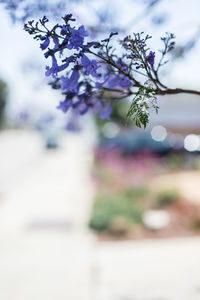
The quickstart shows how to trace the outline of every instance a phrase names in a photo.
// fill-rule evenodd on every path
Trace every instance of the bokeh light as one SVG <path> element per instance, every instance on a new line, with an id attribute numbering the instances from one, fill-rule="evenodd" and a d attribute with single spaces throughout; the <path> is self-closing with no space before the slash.
<path id="1" fill-rule="evenodd" d="M 186 136 L 184 140 L 184 146 L 186 150 L 190 152 L 195 151 L 197 151 L 200 145 L 200 139 L 198 135 L 192 134 L 190 134 Z"/>
<path id="2" fill-rule="evenodd" d="M 165 128 L 166 127 L 164 127 L 160 125 L 156 126 L 155 125 L 151 131 L 151 135 L 154 140 L 160 142 L 160 141 L 164 141 L 165 140 L 167 136 L 167 132 Z"/>

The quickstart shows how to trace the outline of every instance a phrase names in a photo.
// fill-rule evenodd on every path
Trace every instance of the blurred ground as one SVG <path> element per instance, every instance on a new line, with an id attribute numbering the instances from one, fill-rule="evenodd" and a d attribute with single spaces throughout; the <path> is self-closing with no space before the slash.
<path id="1" fill-rule="evenodd" d="M 200 238 L 154 240 L 112 243 L 114 242 L 98 243 L 87 229 L 87 222 L 94 191 L 90 179 L 90 165 L 92 157 L 92 149 L 86 141 L 84 136 L 67 134 L 63 140 L 62 148 L 48 151 L 44 149 L 39 136 L 35 133 L 16 131 L 8 131 L 0 134 L 0 266 L 0 300 L 55 300 L 74 299 L 89 300 L 194 300 L 200 299 Z"/>
<path id="2" fill-rule="evenodd" d="M 101 267 L 101 283 L 98 285 L 102 287 L 101 293 L 104 297 L 99 299 L 147 300 L 195 300 L 200 299 L 200 260 L 199 256 L 200 246 L 200 239 L 196 238 L 189 238 L 185 239 L 174 239 L 154 241 L 130 242 L 120 242 L 115 245 L 111 243 L 107 243 L 98 248 L 97 253 L 98 260 Z"/>
<path id="3" fill-rule="evenodd" d="M 188 201 L 191 201 L 195 203 L 200 203 L 200 191 L 199 187 L 200 181 L 200 171 L 190 170 L 184 171 L 182 170 L 180 171 L 168 174 L 164 174 L 152 179 L 150 184 L 151 184 L 152 189 L 154 189 L 159 186 L 166 187 L 177 188 L 180 193 L 181 196 Z"/>

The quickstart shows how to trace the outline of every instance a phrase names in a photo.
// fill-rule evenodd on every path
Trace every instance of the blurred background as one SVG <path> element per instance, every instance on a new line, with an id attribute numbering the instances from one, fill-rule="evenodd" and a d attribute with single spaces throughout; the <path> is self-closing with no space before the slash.
<path id="1" fill-rule="evenodd" d="M 2 40 L 0 51 L 0 220 L 0 299 L 7 300 L 77 299 L 88 300 L 200 300 L 200 142 L 200 97 L 186 94 L 160 97 L 157 102 L 160 108 L 157 115 L 152 111 L 149 124 L 144 131 L 124 122 L 130 101 L 122 101 L 115 106 L 110 120 L 101 120 L 92 116 L 77 116 L 63 113 L 55 108 L 62 97 L 57 91 L 51 89 L 44 75 L 45 61 L 37 43 L 23 31 L 23 22 L 46 15 L 55 23 L 66 13 L 73 13 L 79 25 L 84 24 L 96 39 L 102 39 L 112 31 L 119 31 L 120 36 L 142 31 L 153 36 L 150 47 L 156 51 L 161 45 L 160 37 L 169 31 L 176 35 L 176 46 L 161 74 L 162 81 L 169 86 L 199 90 L 200 71 L 198 65 L 200 58 L 200 25 L 199 16 L 200 2 L 196 0 L 185 1 L 181 0 L 92 0 L 0 0 L 0 29 Z"/>

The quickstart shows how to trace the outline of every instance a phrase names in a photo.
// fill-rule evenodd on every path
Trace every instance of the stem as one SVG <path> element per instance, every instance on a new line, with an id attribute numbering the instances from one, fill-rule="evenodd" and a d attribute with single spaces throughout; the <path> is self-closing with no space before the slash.
<path id="1" fill-rule="evenodd" d="M 161 95 L 174 94 L 178 94 L 183 93 L 190 94 L 199 95 L 200 97 L 200 91 L 187 89 L 175 88 L 176 89 L 167 88 L 164 90 L 159 89 L 155 90 L 156 94 Z"/>
<path id="2" fill-rule="evenodd" d="M 104 87 L 101 88 L 106 91 L 113 92 L 126 93 L 125 91 L 117 89 L 112 89 Z"/>

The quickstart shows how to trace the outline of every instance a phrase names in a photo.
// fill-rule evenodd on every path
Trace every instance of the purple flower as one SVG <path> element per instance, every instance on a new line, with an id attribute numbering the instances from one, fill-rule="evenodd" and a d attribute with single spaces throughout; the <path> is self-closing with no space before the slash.
<path id="1" fill-rule="evenodd" d="M 145 61 L 149 63 L 152 69 L 154 68 L 155 53 L 155 52 L 150 51 L 150 54 L 149 52 L 148 56 L 145 57 Z"/>
<path id="2" fill-rule="evenodd" d="M 94 97 L 91 97 L 86 94 L 81 94 L 83 95 L 80 95 L 79 99 L 81 99 L 79 104 L 78 109 L 79 113 L 82 115 L 88 112 L 88 110 L 90 110 L 94 113 L 96 114 L 101 112 L 104 107 L 104 105 L 103 101 L 98 98 Z"/>
<path id="3" fill-rule="evenodd" d="M 108 81 L 108 85 L 107 83 L 108 88 L 112 89 L 116 87 L 117 86 L 118 86 L 120 79 L 118 75 L 117 75 L 113 77 L 111 77 Z"/>
<path id="4" fill-rule="evenodd" d="M 56 76 L 58 72 L 58 66 L 57 61 L 55 57 L 56 56 L 52 56 L 52 65 L 51 69 L 49 66 L 46 66 L 46 72 L 45 74 L 47 77 L 51 75 L 54 77 L 56 77 Z"/>
<path id="5" fill-rule="evenodd" d="M 120 69 L 126 72 L 128 71 L 127 65 L 120 59 L 118 59 L 117 64 L 119 68 L 120 66 Z"/>
<path id="6" fill-rule="evenodd" d="M 105 109 L 101 112 L 100 117 L 102 119 L 108 119 L 109 121 L 110 117 L 110 116 L 112 112 L 112 103 L 111 102 L 106 106 L 108 107 L 104 108 Z"/>
<path id="7" fill-rule="evenodd" d="M 58 37 L 54 37 L 53 39 L 54 45 L 55 43 L 54 49 L 58 49 L 59 47 L 59 41 Z"/>
<path id="8" fill-rule="evenodd" d="M 116 76 L 109 77 L 108 80 L 107 87 L 110 89 L 112 89 L 116 87 L 117 86 L 118 86 L 125 89 L 130 87 L 132 84 L 131 80 L 126 76 L 123 76 L 121 79 L 119 75 L 114 75 Z M 102 85 L 103 84 L 96 83 L 97 87 L 101 87 Z"/>
<path id="9" fill-rule="evenodd" d="M 119 84 L 120 87 L 125 89 L 130 87 L 132 84 L 131 80 L 126 76 L 124 76 L 120 79 Z"/>
<path id="10" fill-rule="evenodd" d="M 109 42 L 112 37 L 112 36 L 117 35 L 118 35 L 118 32 L 111 32 L 109 36 L 109 38 L 107 38 L 101 41 L 102 42 Z"/>
<path id="11" fill-rule="evenodd" d="M 101 44 L 98 42 L 89 42 L 85 45 L 84 46 L 85 49 L 89 49 L 91 47 L 97 48 L 101 47 Z"/>
<path id="12" fill-rule="evenodd" d="M 102 109 L 104 106 L 104 104 L 102 100 L 97 98 L 93 98 L 91 101 L 93 102 L 92 111 L 94 114 L 99 114 L 102 110 Z"/>
<path id="13" fill-rule="evenodd" d="M 72 105 L 75 110 L 82 102 L 82 100 L 81 98 L 80 100 L 78 95 L 78 100 L 77 101 L 72 104 L 74 105 Z"/>
<path id="14" fill-rule="evenodd" d="M 82 103 L 80 107 L 79 106 L 79 111 L 80 115 L 83 115 L 87 113 L 90 107 L 85 103 Z"/>
<path id="15" fill-rule="evenodd" d="M 73 49 L 79 50 L 79 48 L 83 45 L 84 41 L 84 37 L 87 36 L 88 36 L 88 33 L 85 29 L 83 25 L 81 26 L 77 29 L 72 28 L 70 29 L 72 34 L 69 39 L 69 42 L 67 48 L 71 50 L 71 49 L 75 48 Z"/>
<path id="16" fill-rule="evenodd" d="M 59 66 L 58 67 L 57 61 L 55 57 L 56 56 L 52 56 L 52 67 L 46 66 L 46 72 L 45 74 L 47 77 L 51 75 L 55 78 L 56 78 L 57 74 L 62 71 L 66 69 L 69 65 L 69 63 L 73 61 L 74 57 L 72 56 L 68 57 L 70 58 L 65 59 L 65 63 Z"/>
<path id="17" fill-rule="evenodd" d="M 78 81 L 80 76 L 79 72 L 75 70 L 74 69 L 70 77 L 71 78 L 65 78 L 63 75 L 61 78 L 61 89 L 63 90 L 67 90 L 73 93 L 77 93 L 78 91 L 79 85 Z"/>
<path id="18" fill-rule="evenodd" d="M 70 114 L 70 118 L 66 125 L 66 130 L 75 132 L 79 132 L 82 129 L 80 124 L 79 121 L 80 117 L 77 111 L 73 111 L 71 115 Z"/>
<path id="19" fill-rule="evenodd" d="M 73 18 L 72 19 L 72 14 L 66 14 L 63 18 L 66 23 L 68 23 L 70 21 L 74 21 L 77 19 Z"/>
<path id="20" fill-rule="evenodd" d="M 92 75 L 92 76 L 97 78 L 98 76 L 99 78 L 99 74 L 97 74 L 97 70 L 99 67 L 96 60 L 92 60 L 90 61 L 88 57 L 84 54 L 82 54 L 82 61 L 81 59 L 84 69 L 86 70 L 86 74 L 88 75 Z"/>
<path id="21" fill-rule="evenodd" d="M 62 112 L 66 113 L 68 110 L 72 105 L 72 99 L 69 98 L 69 100 L 66 96 L 66 98 L 63 102 L 62 100 L 57 107 L 58 110 L 59 108 Z"/>
<path id="22" fill-rule="evenodd" d="M 49 46 L 50 42 L 49 37 L 46 37 L 46 38 L 43 43 L 40 44 L 40 48 L 43 50 L 44 50 Z"/>
<path id="23" fill-rule="evenodd" d="M 109 73 L 106 73 L 104 77 L 104 78 L 103 82 L 96 82 L 95 86 L 97 87 L 95 88 L 100 88 L 108 81 L 109 77 Z"/>
<path id="24" fill-rule="evenodd" d="M 68 28 L 69 27 L 67 27 L 64 25 L 63 25 L 60 32 L 61 35 L 67 35 L 69 33 Z"/>

